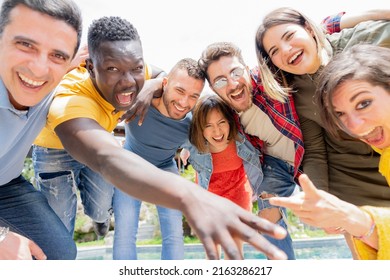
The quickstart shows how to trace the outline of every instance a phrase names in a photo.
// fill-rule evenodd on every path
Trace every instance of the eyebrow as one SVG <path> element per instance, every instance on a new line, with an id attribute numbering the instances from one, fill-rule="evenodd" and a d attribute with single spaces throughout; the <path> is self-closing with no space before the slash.
<path id="1" fill-rule="evenodd" d="M 351 102 L 352 102 L 360 95 L 366 93 L 370 93 L 370 92 L 366 90 L 363 90 L 359 92 L 352 96 L 349 100 Z"/>
<path id="2" fill-rule="evenodd" d="M 36 41 L 27 37 L 18 35 L 20 36 L 14 36 L 14 41 L 19 41 L 19 40 L 27 42 L 32 44 L 35 45 L 39 46 L 40 44 Z M 71 56 L 67 53 L 61 50 L 56 49 L 52 50 L 57 54 L 59 54 L 61 55 L 68 60 L 69 60 Z"/>
<path id="3" fill-rule="evenodd" d="M 213 79 L 213 83 L 216 83 L 214 82 L 220 79 L 223 78 L 227 79 L 227 76 L 221 75 L 218 76 Z M 229 75 L 238 68 L 239 68 L 239 66 L 235 66 L 237 67 L 232 68 L 229 73 Z"/>
<path id="4" fill-rule="evenodd" d="M 270 54 L 273 49 L 277 47 L 275 45 L 273 46 L 268 50 L 268 54 Z M 281 37 L 281 40 L 283 40 L 283 39 L 287 34 L 289 31 L 288 29 Z"/>

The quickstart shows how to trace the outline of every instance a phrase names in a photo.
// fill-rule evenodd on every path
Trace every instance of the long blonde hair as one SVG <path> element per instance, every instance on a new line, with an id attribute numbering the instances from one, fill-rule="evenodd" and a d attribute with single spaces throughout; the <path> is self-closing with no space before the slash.
<path id="1" fill-rule="evenodd" d="M 325 31 L 318 25 L 317 25 L 307 17 L 298 11 L 288 7 L 284 7 L 275 10 L 267 14 L 258 28 L 256 34 L 255 45 L 261 78 L 266 94 L 275 99 L 284 103 L 292 90 L 290 83 L 293 76 L 293 74 L 284 71 L 275 66 L 272 62 L 264 47 L 263 42 L 266 31 L 275 26 L 286 24 L 296 24 L 309 29 L 313 32 L 313 36 L 317 44 L 317 52 L 322 62 L 324 48 L 329 56 L 330 51 L 325 44 Z"/>

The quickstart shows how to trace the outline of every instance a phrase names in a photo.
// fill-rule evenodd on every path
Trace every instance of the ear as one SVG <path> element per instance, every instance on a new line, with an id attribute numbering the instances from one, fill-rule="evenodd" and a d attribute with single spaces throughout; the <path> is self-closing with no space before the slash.
<path id="1" fill-rule="evenodd" d="M 163 77 L 162 84 L 163 92 L 165 90 L 165 86 L 166 86 L 168 81 L 168 77 Z"/>
<path id="2" fill-rule="evenodd" d="M 86 69 L 87 69 L 89 73 L 92 78 L 95 78 L 94 70 L 94 66 L 91 59 L 89 58 L 87 59 L 86 60 Z"/>

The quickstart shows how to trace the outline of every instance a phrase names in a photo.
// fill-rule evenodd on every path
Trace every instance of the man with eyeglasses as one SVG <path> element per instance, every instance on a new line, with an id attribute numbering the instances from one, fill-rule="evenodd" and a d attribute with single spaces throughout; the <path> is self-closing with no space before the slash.
<path id="1" fill-rule="evenodd" d="M 303 145 L 297 116 L 294 109 L 286 108 L 284 104 L 267 98 L 261 86 L 258 82 L 255 70 L 250 71 L 244 62 L 240 49 L 230 42 L 219 42 L 210 45 L 205 49 L 199 61 L 199 65 L 206 74 L 207 79 L 213 91 L 235 110 L 238 124 L 242 126 L 247 137 L 252 143 L 256 147 L 263 153 L 263 167 L 264 179 L 260 187 L 261 193 L 258 198 L 259 216 L 267 219 L 288 229 L 284 219 L 285 209 L 274 207 L 269 204 L 268 198 L 272 196 L 291 196 L 297 187 L 294 178 L 298 173 L 303 154 Z M 295 259 L 291 236 L 289 234 L 285 239 L 281 240 L 265 237 L 272 243 L 285 252 L 289 259 Z M 292 113 L 286 115 L 286 111 Z"/>

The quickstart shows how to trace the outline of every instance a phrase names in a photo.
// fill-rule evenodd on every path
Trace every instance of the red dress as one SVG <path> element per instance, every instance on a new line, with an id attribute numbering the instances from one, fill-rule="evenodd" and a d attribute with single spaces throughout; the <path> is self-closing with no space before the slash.
<path id="1" fill-rule="evenodd" d="M 224 151 L 217 153 L 211 153 L 213 164 L 213 172 L 211 176 L 208 190 L 213 193 L 226 198 L 232 201 L 250 212 L 252 208 L 252 196 L 253 192 L 246 175 L 242 159 L 237 154 L 235 141 L 233 140 Z"/>

